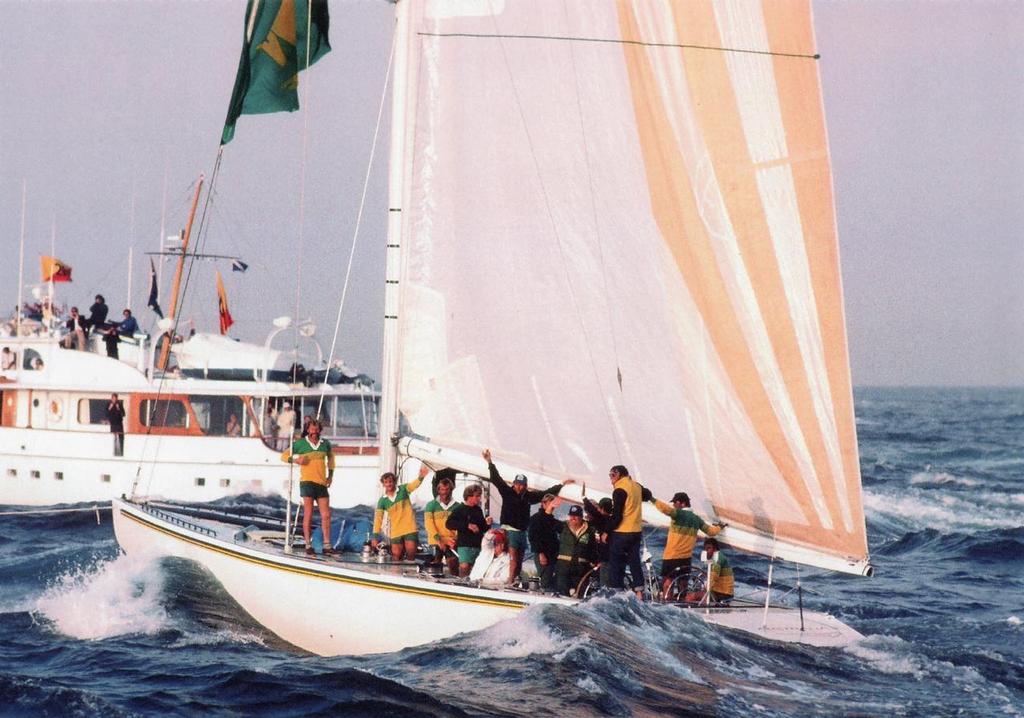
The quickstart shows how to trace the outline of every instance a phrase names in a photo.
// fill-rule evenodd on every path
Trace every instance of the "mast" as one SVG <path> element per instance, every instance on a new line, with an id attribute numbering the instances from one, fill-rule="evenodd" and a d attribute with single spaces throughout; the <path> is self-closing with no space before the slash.
<path id="1" fill-rule="evenodd" d="M 405 187 L 405 154 L 407 138 L 407 103 L 409 18 L 411 3 L 405 0 L 397 0 L 396 5 L 396 42 L 392 96 L 388 205 L 388 226 L 386 252 L 386 271 L 382 367 L 382 388 L 379 433 L 380 473 L 395 471 L 397 464 L 397 448 L 394 441 L 399 429 L 398 386 L 400 380 L 398 314 L 401 302 L 400 279 L 403 265 L 402 234 Z"/>
<path id="2" fill-rule="evenodd" d="M 168 316 L 173 322 L 176 318 L 178 293 L 185 260 L 187 253 L 192 226 L 205 176 L 201 174 L 198 180 L 183 239 L 181 252 L 176 269 L 172 287 L 171 300 Z M 171 343 L 173 339 L 173 324 L 167 339 L 164 343 L 157 366 L 160 370 L 165 370 L 169 357 Z"/>

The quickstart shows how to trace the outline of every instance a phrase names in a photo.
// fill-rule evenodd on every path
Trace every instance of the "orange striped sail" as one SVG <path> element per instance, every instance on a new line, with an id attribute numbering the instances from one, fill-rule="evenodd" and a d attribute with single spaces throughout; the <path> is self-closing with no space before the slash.
<path id="1" fill-rule="evenodd" d="M 602 482 L 609 465 L 623 463 L 662 499 L 687 490 L 698 509 L 728 521 L 735 542 L 749 549 L 854 572 L 865 570 L 867 553 L 828 149 L 810 7 L 807 1 L 587 2 L 586 13 L 556 2 L 508 1 L 476 4 L 441 2 L 418 5 L 410 27 L 407 104 L 416 119 L 407 126 L 403 234 L 407 255 L 402 278 L 399 406 L 412 431 L 450 449 L 489 446 L 502 458 L 550 476 Z"/>

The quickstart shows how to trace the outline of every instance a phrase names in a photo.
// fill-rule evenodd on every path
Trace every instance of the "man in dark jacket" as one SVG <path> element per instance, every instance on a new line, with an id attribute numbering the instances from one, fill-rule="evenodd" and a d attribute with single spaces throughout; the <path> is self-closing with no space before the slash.
<path id="1" fill-rule="evenodd" d="M 596 544 L 596 560 L 600 567 L 599 574 L 600 586 L 607 586 L 609 574 L 609 559 L 610 517 L 613 507 L 612 498 L 604 497 L 596 505 L 587 498 L 583 498 L 583 507 L 589 524 L 595 530 Z"/>
<path id="2" fill-rule="evenodd" d="M 528 529 L 528 535 L 530 547 L 534 554 L 535 565 L 541 584 L 542 591 L 550 591 L 554 589 L 555 568 L 559 547 L 559 539 L 563 526 L 562 522 L 553 517 L 553 513 L 559 502 L 558 498 L 551 494 L 545 494 L 541 501 L 541 510 L 535 513 L 530 519 Z"/>
<path id="3" fill-rule="evenodd" d="M 90 315 L 87 321 L 90 328 L 98 331 L 104 329 L 109 309 L 102 295 L 96 295 L 94 304 L 90 308 Z"/>
<path id="4" fill-rule="evenodd" d="M 111 397 L 106 409 L 106 417 L 110 427 L 110 431 L 114 437 L 114 456 L 123 456 L 124 438 L 124 423 L 125 411 L 123 405 L 115 392 Z"/>
<path id="5" fill-rule="evenodd" d="M 530 518 L 531 506 L 540 502 L 545 492 L 527 489 L 527 477 L 521 473 L 517 475 L 510 486 L 503 480 L 491 459 L 490 449 L 484 449 L 482 455 L 488 464 L 489 474 L 488 481 L 498 489 L 502 499 L 500 522 L 502 529 L 506 531 L 510 558 L 508 584 L 514 583 L 520 573 L 527 540 L 526 533 Z M 574 483 L 571 479 L 562 484 L 558 484 L 549 488 L 546 492 L 557 496 L 563 486 Z"/>
<path id="6" fill-rule="evenodd" d="M 471 484 L 464 489 L 464 502 L 453 510 L 446 520 L 446 528 L 456 531 L 456 549 L 459 561 L 459 577 L 468 577 L 481 550 L 482 539 L 490 525 L 490 517 L 485 517 L 480 506 L 482 487 L 478 484 Z"/>

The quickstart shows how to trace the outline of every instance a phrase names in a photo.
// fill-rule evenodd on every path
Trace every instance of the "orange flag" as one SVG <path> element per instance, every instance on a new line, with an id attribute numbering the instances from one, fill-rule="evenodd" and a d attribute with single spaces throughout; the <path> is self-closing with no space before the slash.
<path id="1" fill-rule="evenodd" d="M 41 257 L 41 266 L 42 282 L 72 282 L 72 268 L 55 257 L 45 255 Z"/>
<path id="2" fill-rule="evenodd" d="M 218 308 L 220 323 L 220 334 L 226 335 L 228 328 L 234 323 L 228 308 L 227 299 L 222 280 L 221 274 L 217 270 L 216 275 L 218 298 Z"/>

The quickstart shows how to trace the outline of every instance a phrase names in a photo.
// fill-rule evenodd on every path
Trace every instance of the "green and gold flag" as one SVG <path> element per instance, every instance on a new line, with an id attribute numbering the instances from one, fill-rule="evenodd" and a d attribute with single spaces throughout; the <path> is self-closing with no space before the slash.
<path id="1" fill-rule="evenodd" d="M 233 138 L 237 119 L 242 115 L 298 110 L 298 72 L 313 64 L 330 50 L 328 35 L 329 18 L 326 0 L 249 0 L 246 12 L 245 34 L 238 71 L 220 144 L 226 144 Z"/>

